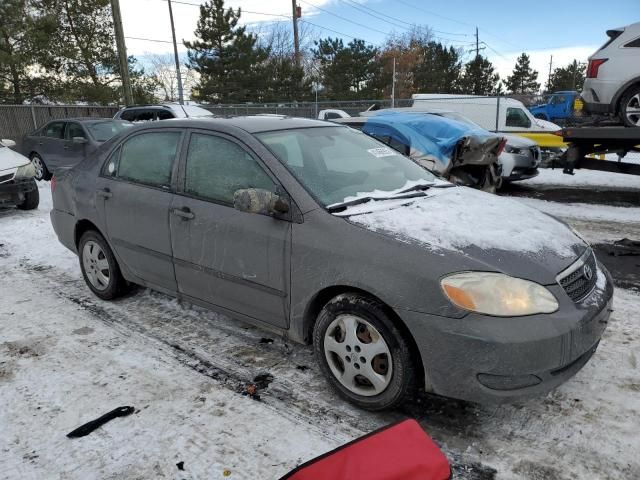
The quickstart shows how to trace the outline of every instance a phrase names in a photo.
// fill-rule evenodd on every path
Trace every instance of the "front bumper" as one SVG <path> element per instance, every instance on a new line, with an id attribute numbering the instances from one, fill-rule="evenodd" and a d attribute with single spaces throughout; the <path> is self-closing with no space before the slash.
<path id="1" fill-rule="evenodd" d="M 15 178 L 6 182 L 0 183 L 0 204 L 7 203 L 12 203 L 24 197 L 24 195 L 38 188 L 33 178 Z"/>
<path id="2" fill-rule="evenodd" d="M 481 403 L 496 403 L 511 402 L 546 393 L 563 383 L 577 373 L 595 352 L 610 316 L 613 292 L 611 276 L 603 267 L 599 267 L 606 280 L 604 288 L 597 288 L 580 303 L 573 303 L 559 285 L 550 286 L 561 307 L 554 314 L 507 318 L 494 317 L 472 313 L 460 319 L 442 317 L 407 311 L 398 311 L 413 335 L 421 355 L 425 373 L 425 390 L 444 396 Z"/>

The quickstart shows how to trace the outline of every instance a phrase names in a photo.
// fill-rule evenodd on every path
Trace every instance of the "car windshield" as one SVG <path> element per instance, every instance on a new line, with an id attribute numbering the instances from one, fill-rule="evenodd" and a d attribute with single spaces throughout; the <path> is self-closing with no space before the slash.
<path id="1" fill-rule="evenodd" d="M 98 122 L 88 124 L 88 128 L 93 138 L 99 142 L 105 142 L 118 133 L 133 125 L 131 122 L 119 120 L 108 120 L 110 121 Z"/>
<path id="2" fill-rule="evenodd" d="M 413 161 L 358 130 L 345 127 L 320 127 L 258 133 L 257 136 L 298 179 L 316 199 L 326 206 L 357 198 L 370 196 L 383 197 L 386 191 L 391 196 L 411 184 L 433 182 L 436 176 Z"/>
<path id="3" fill-rule="evenodd" d="M 185 113 L 190 117 L 210 117 L 215 116 L 211 112 L 203 108 L 195 106 L 183 105 L 182 107 Z"/>

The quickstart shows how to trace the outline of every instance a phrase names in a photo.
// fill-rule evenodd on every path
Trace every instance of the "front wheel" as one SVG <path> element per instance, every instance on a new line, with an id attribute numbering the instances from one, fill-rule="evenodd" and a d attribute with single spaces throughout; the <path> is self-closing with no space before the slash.
<path id="1" fill-rule="evenodd" d="M 329 301 L 321 311 L 314 327 L 313 338 L 315 354 L 321 368 L 331 385 L 340 395 L 361 408 L 373 411 L 393 408 L 401 404 L 415 389 L 416 373 L 409 343 L 387 314 L 383 305 L 379 302 L 358 294 L 342 294 Z"/>
<path id="2" fill-rule="evenodd" d="M 621 99 L 620 117 L 625 126 L 634 127 L 640 127 L 640 86 L 634 86 Z"/>
<path id="3" fill-rule="evenodd" d="M 95 295 L 104 300 L 111 300 L 121 295 L 124 291 L 126 286 L 126 282 L 122 276 L 119 267 L 111 249 L 103 237 L 96 231 L 91 230 L 84 233 L 81 238 L 78 245 L 78 250 L 81 270 L 86 283 Z"/>
<path id="4" fill-rule="evenodd" d="M 35 170 L 35 179 L 40 181 L 41 180 L 51 180 L 52 175 L 47 168 L 43 160 L 39 154 L 35 153 L 31 156 L 31 160 Z"/>

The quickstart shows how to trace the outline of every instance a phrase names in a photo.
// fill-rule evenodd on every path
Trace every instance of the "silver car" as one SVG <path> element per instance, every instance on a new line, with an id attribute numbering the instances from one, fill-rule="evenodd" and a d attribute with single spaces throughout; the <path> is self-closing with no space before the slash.
<path id="1" fill-rule="evenodd" d="M 22 153 L 32 161 L 35 168 L 35 179 L 40 180 L 50 180 L 55 169 L 75 165 L 91 154 L 104 142 L 133 124 L 127 121 L 97 118 L 72 118 L 66 119 L 52 120 L 34 132 L 25 136 L 22 143 Z"/>
<path id="2" fill-rule="evenodd" d="M 564 224 L 517 201 L 450 184 L 371 137 L 347 127 L 314 120 L 262 116 L 207 120 L 181 119 L 143 124 L 104 144 L 92 158 L 58 175 L 53 191 L 52 224 L 61 243 L 79 255 L 79 264 L 89 289 L 105 301 L 116 297 L 134 282 L 273 330 L 295 341 L 313 344 L 319 365 L 335 391 L 364 409 L 377 410 L 397 406 L 418 388 L 441 395 L 480 402 L 504 402 L 547 392 L 572 376 L 593 356 L 609 318 L 613 290 L 611 278 L 587 244 Z"/>

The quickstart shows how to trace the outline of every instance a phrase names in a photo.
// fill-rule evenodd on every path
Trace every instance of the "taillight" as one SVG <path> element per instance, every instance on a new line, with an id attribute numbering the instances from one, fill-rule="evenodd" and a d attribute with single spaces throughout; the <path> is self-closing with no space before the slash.
<path id="1" fill-rule="evenodd" d="M 52 192 L 52 195 L 56 187 L 57 181 L 55 176 L 53 176 L 50 181 L 51 194 Z"/>
<path id="2" fill-rule="evenodd" d="M 597 78 L 600 66 L 608 60 L 607 58 L 603 59 L 597 59 L 589 60 L 587 71 L 587 78 Z"/>

